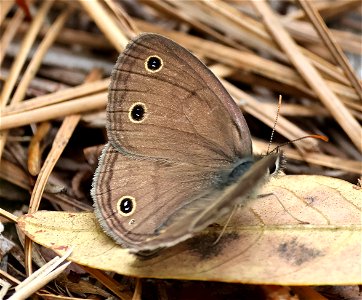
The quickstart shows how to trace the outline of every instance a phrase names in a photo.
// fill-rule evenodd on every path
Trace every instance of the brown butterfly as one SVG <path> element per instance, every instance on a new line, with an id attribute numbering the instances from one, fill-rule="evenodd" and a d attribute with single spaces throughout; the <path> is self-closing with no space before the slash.
<path id="1" fill-rule="evenodd" d="M 252 154 L 252 145 L 249 129 L 241 112 L 228 93 L 216 77 L 207 67 L 188 51 L 176 43 L 160 35 L 147 33 L 139 36 L 132 40 L 120 56 L 112 72 L 107 109 L 107 131 L 109 141 L 102 153 L 94 179 L 92 193 L 96 215 L 103 230 L 118 243 L 128 248 L 133 252 L 153 250 L 174 245 L 190 237 L 225 215 L 229 214 L 236 204 L 243 203 L 279 164 L 280 154 L 272 153 L 257 160 Z"/>

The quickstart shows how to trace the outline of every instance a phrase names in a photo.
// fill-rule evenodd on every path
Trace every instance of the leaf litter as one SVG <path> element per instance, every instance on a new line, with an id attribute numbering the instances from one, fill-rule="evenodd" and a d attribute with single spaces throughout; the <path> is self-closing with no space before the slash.
<path id="1" fill-rule="evenodd" d="M 360 58 L 360 2 L 349 1 L 317 1 L 309 5 L 275 1 L 272 6 L 263 1 L 226 2 L 222 1 L 139 1 L 135 2 L 91 1 L 67 2 L 41 1 L 23 6 L 12 1 L 1 2 L 1 55 L 0 190 L 11 184 L 14 188 L 29 192 L 28 201 L 2 193 L 0 219 L 5 226 L 3 236 L 13 247 L 1 248 L 0 286 L 7 287 L 6 297 L 14 294 L 14 287 L 32 273 L 32 267 L 39 268 L 56 254 L 45 256 L 42 245 L 62 255 L 66 249 L 73 248 L 70 260 L 84 266 L 83 271 L 67 268 L 58 279 L 48 284 L 44 282 L 36 293 L 44 298 L 63 296 L 82 298 L 88 293 L 106 298 L 111 295 L 123 299 L 153 299 L 158 296 L 184 300 L 206 294 L 209 299 L 251 298 L 260 299 L 283 297 L 294 299 L 334 294 L 338 297 L 357 298 L 359 292 L 355 284 L 361 284 L 361 189 L 356 185 L 361 174 L 361 85 L 345 56 Z M 99 231 L 91 212 L 90 185 L 101 145 L 106 142 L 104 127 L 109 71 L 129 39 L 141 31 L 157 32 L 173 39 L 195 53 L 219 76 L 244 113 L 251 131 L 256 153 L 266 153 L 279 93 L 284 96 L 274 144 L 278 144 L 312 133 L 328 136 L 331 142 L 325 143 L 307 139 L 284 147 L 288 163 L 284 171 L 288 174 L 307 174 L 295 176 L 288 175 L 269 182 L 264 188 L 264 194 L 271 194 L 251 202 L 233 217 L 219 243 L 210 246 L 222 228 L 222 222 L 215 224 L 197 236 L 150 259 L 136 258 L 114 244 Z M 37 245 L 27 239 L 23 246 L 17 242 L 17 235 L 24 243 L 24 237 L 13 230 L 15 221 Z M 335 285 L 334 289 L 312 287 L 323 284 Z M 104 293 L 90 288 L 101 283 Z M 36 249 L 39 259 L 30 255 L 32 246 Z"/>

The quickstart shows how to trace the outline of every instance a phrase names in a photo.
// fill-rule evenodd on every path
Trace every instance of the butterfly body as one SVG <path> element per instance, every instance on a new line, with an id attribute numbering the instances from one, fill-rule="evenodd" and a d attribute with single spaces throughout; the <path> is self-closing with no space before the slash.
<path id="1" fill-rule="evenodd" d="M 97 217 L 102 227 L 116 242 L 129 248 L 134 252 L 156 249 L 171 246 L 190 237 L 230 211 L 237 202 L 238 197 L 248 197 L 257 185 L 263 182 L 269 168 L 277 162 L 279 155 L 270 155 L 256 162 L 253 156 L 250 134 L 244 118 L 233 100 L 210 70 L 188 51 L 169 39 L 155 34 L 143 34 L 133 40 L 120 56 L 112 73 L 107 110 L 107 130 L 109 141 L 103 151 L 94 179 L 92 193 Z"/>

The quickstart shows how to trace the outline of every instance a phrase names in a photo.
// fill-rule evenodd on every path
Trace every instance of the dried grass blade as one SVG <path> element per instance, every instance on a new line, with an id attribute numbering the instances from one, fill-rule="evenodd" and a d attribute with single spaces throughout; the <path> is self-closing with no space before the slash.
<path id="1" fill-rule="evenodd" d="M 361 135 L 361 127 L 354 117 L 346 108 L 340 100 L 332 91 L 320 75 L 299 50 L 297 46 L 285 30 L 278 19 L 265 1 L 254 0 L 253 2 L 254 6 L 261 14 L 265 23 L 282 49 L 286 52 L 289 58 L 305 80 L 316 93 L 322 102 L 335 118 L 340 125 L 353 142 L 357 149 L 362 152 Z"/>
<path id="2" fill-rule="evenodd" d="M 360 83 L 352 69 L 352 68 L 344 54 L 339 45 L 335 42 L 333 37 L 322 18 L 319 14 L 315 9 L 310 1 L 298 0 L 301 7 L 302 7 L 308 18 L 311 22 L 326 46 L 336 61 L 344 71 L 345 75 L 349 78 L 351 84 L 354 88 L 361 101 L 362 99 L 362 87 Z"/>
<path id="3" fill-rule="evenodd" d="M 239 40 L 239 37 L 245 36 L 242 40 L 242 42 L 254 48 L 267 52 L 288 64 L 289 62 L 285 54 L 278 47 L 265 29 L 262 23 L 259 22 L 244 14 L 231 5 L 218 0 L 219 1 L 214 0 L 212 1 L 203 1 L 202 3 L 205 8 L 212 9 L 212 12 L 217 16 L 213 26 L 231 23 L 232 27 L 225 29 L 232 32 L 225 34 L 230 35 L 235 39 Z M 321 57 L 311 52 L 307 49 L 300 47 L 300 49 L 303 53 L 309 59 L 312 64 L 324 74 L 329 76 L 333 79 L 344 84 L 350 84 L 341 73 L 341 70 Z M 233 31 L 243 33 L 238 35 L 233 34 Z M 224 29 L 223 28 L 218 27 L 220 31 Z M 225 20 L 222 23 L 221 20 Z"/>
<path id="4" fill-rule="evenodd" d="M 24 172 L 22 168 L 20 168 L 16 165 L 4 159 L 1 161 L 0 176 L 1 178 L 6 180 L 26 190 L 30 190 L 31 188 L 30 178 L 27 173 Z M 67 205 L 74 208 L 74 211 L 92 211 L 92 207 L 89 205 L 70 197 L 68 197 L 62 194 L 58 194 L 44 193 L 43 197 L 54 203 L 62 203 L 63 205 Z"/>
<path id="5" fill-rule="evenodd" d="M 323 296 L 319 293 L 312 287 L 306 286 L 292 286 L 291 289 L 301 298 L 299 299 L 304 299 L 323 300 L 327 300 L 329 299 Z"/>
<path id="6" fill-rule="evenodd" d="M 156 25 L 141 21 L 137 21 L 138 26 L 144 31 L 157 32 L 176 41 L 190 50 L 200 53 L 206 57 L 236 68 L 257 74 L 279 83 L 293 87 L 312 97 L 316 97 L 316 93 L 308 87 L 306 87 L 305 82 L 295 70 L 279 63 L 263 58 L 252 53 L 245 52 L 210 41 L 192 36 L 179 32 L 166 30 Z M 331 81 L 327 81 L 328 84 L 333 91 L 338 94 L 343 93 Z"/>
<path id="7" fill-rule="evenodd" d="M 105 35 L 114 47 L 120 52 L 122 52 L 129 40 L 124 33 L 120 30 L 113 17 L 107 11 L 101 3 L 97 1 L 85 1 L 79 0 L 79 2 L 83 7 L 89 15 L 95 22 L 99 27 L 99 28 Z"/>
<path id="8" fill-rule="evenodd" d="M 344 158 L 327 155 L 319 153 L 303 153 L 303 155 L 298 151 L 293 149 L 287 148 L 283 148 L 283 153 L 284 151 L 286 157 L 292 159 L 305 162 L 316 165 L 322 166 L 353 173 L 356 174 L 361 174 L 361 162 Z M 253 139 L 253 144 L 258 149 L 262 151 L 267 151 L 268 143 L 258 140 Z M 278 145 L 272 145 L 273 147 Z"/>
<path id="9" fill-rule="evenodd" d="M 246 48 L 237 43 L 229 37 L 218 32 L 212 28 L 204 24 L 190 15 L 187 11 L 184 11 L 173 6 L 171 4 L 178 5 L 183 4 L 183 2 L 178 2 L 156 1 L 141 1 L 145 4 L 151 7 L 156 9 L 162 13 L 166 14 L 172 17 L 180 20 L 189 24 L 194 28 L 201 32 L 205 33 L 224 43 L 237 49 L 241 49 L 246 50 Z"/>
<path id="10" fill-rule="evenodd" d="M 48 283 L 54 279 L 66 269 L 71 263 L 72 262 L 67 262 L 62 265 L 49 273 L 49 270 L 44 270 L 45 273 L 44 276 L 39 276 L 35 278 L 16 292 L 16 293 L 9 298 L 9 300 L 21 300 L 26 299 Z M 49 267 L 52 268 L 53 266 Z"/>
<path id="11" fill-rule="evenodd" d="M 11 69 L 0 96 L 0 108 L 6 106 L 17 79 L 24 64 L 28 53 L 40 29 L 42 23 L 51 7 L 53 0 L 50 0 L 43 3 L 32 23 L 23 41 L 19 52 L 15 60 L 12 65 Z M 5 146 L 7 136 L 7 132 L 0 132 L 0 161 L 1 159 L 3 150 Z"/>
<path id="12" fill-rule="evenodd" d="M 11 105 L 22 101 L 25 95 L 30 82 L 34 77 L 39 68 L 46 53 L 51 46 L 62 29 L 71 12 L 71 8 L 69 7 L 61 13 L 49 29 L 47 33 L 32 58 L 26 70 L 23 75 L 21 80 L 12 98 Z"/>
<path id="13" fill-rule="evenodd" d="M 0 215 L 11 221 L 15 223 L 17 222 L 17 219 L 18 217 L 12 214 L 1 208 L 0 209 Z"/>
<path id="14" fill-rule="evenodd" d="M 132 295 L 131 293 L 122 291 L 124 289 L 123 288 L 120 284 L 120 283 L 115 280 L 106 273 L 100 270 L 92 268 L 85 266 L 81 267 L 95 278 L 97 279 L 105 286 L 121 299 L 124 300 L 130 300 L 132 299 Z"/>
<path id="15" fill-rule="evenodd" d="M 243 108 L 250 114 L 260 120 L 271 128 L 273 127 L 275 119 L 275 115 L 270 115 L 269 110 L 264 107 L 261 103 L 254 99 L 249 95 L 226 81 L 222 81 L 223 84 L 238 103 L 241 99 L 247 103 Z M 285 118 L 279 115 L 278 126 L 276 127 L 276 131 L 290 140 L 293 140 L 300 137 L 308 135 L 308 133 L 302 130 L 294 124 Z M 313 140 L 303 140 L 299 142 L 299 146 L 303 149 L 309 149 L 313 148 L 317 146 L 317 141 Z"/>
<path id="16" fill-rule="evenodd" d="M 8 291 L 11 286 L 11 284 L 4 280 L 0 278 L 0 299 L 4 299 L 4 298 Z"/>
<path id="17" fill-rule="evenodd" d="M 38 177 L 35 184 L 31 197 L 29 207 L 29 213 L 33 213 L 37 211 L 39 207 L 45 187 L 47 181 L 55 165 L 73 133 L 80 119 L 80 114 L 74 114 L 66 117 L 63 121 L 61 126 L 58 131 L 53 143 L 52 147 L 42 167 Z M 25 245 L 24 249 L 26 254 L 26 264 L 27 274 L 31 274 L 31 263 L 32 243 L 26 236 L 25 241 Z M 98 80 L 101 76 L 97 69 L 95 72 L 91 72 L 89 76 L 85 81 Z"/>
<path id="18" fill-rule="evenodd" d="M 342 14 L 344 14 L 354 9 L 360 5 L 360 0 L 345 0 L 343 1 L 333 1 L 335 2 L 328 1 L 323 3 L 315 2 L 314 7 L 323 18 L 324 20 L 328 20 Z M 305 15 L 304 11 L 300 9 L 294 11 L 289 13 L 285 18 L 288 19 L 304 19 Z"/>
<path id="19" fill-rule="evenodd" d="M 37 277 L 42 277 L 48 274 L 61 263 L 58 263 L 60 257 L 58 255 L 51 260 L 49 261 L 36 271 L 20 283 L 18 285 L 15 289 L 17 291 L 18 291 L 24 287 L 32 281 Z"/>
<path id="20" fill-rule="evenodd" d="M 7 279 L 7 280 L 12 282 L 14 284 L 19 284 L 20 282 L 19 280 L 8 273 L 7 273 L 0 269 L 0 276 Z"/>
<path id="21" fill-rule="evenodd" d="M 1 25 L 7 14 L 10 10 L 12 7 L 14 3 L 14 0 L 10 0 L 6 1 L 1 1 L 0 4 L 0 25 Z"/>
<path id="22" fill-rule="evenodd" d="M 80 115 L 74 115 L 64 120 L 55 138 L 51 149 L 42 167 L 35 184 L 31 197 L 29 207 L 29 213 L 32 213 L 38 210 L 46 184 L 51 172 L 68 142 L 80 118 Z M 26 236 L 24 249 L 26 254 L 25 266 L 28 274 L 32 274 L 31 257 L 32 249 L 31 242 Z"/>
<path id="23" fill-rule="evenodd" d="M 19 76 L 21 70 L 26 60 L 28 52 L 29 52 L 33 44 L 42 24 L 48 13 L 54 1 L 55 0 L 51 0 L 43 2 L 38 12 L 30 26 L 25 36 L 21 45 L 20 50 L 16 57 L 16 58 L 11 67 L 11 69 L 0 96 L 0 104 L 3 108 L 7 103 L 9 99 L 11 93 L 15 85 L 16 81 Z"/>
<path id="24" fill-rule="evenodd" d="M 15 14 L 7 25 L 2 35 L 0 43 L 0 49 L 2 49 L 0 52 L 0 66 L 6 54 L 5 48 L 6 50 L 8 46 L 15 35 L 18 29 L 22 23 L 23 17 L 24 19 L 24 14 L 22 10 L 18 9 Z"/>
<path id="25" fill-rule="evenodd" d="M 1 117 L 21 113 L 27 111 L 29 111 L 47 106 L 50 106 L 68 100 L 73 99 L 92 94 L 98 94 L 96 93 L 107 91 L 110 82 L 109 78 L 100 80 L 93 82 L 81 84 L 81 85 L 57 91 L 56 92 L 40 96 L 6 107 L 1 113 Z"/>
<path id="26" fill-rule="evenodd" d="M 132 299 L 133 300 L 140 300 L 142 299 L 141 294 L 142 296 L 142 282 L 141 278 L 137 278 L 136 280 L 136 284 L 134 293 Z"/>
<path id="27" fill-rule="evenodd" d="M 51 124 L 48 122 L 44 122 L 38 125 L 36 132 L 32 138 L 31 139 L 28 150 L 28 169 L 29 173 L 33 176 L 37 176 L 38 175 L 40 171 L 41 161 L 41 155 L 42 153 L 40 145 L 41 142 L 48 133 L 51 128 Z"/>
<path id="28" fill-rule="evenodd" d="M 127 37 L 131 38 L 135 36 L 140 33 L 140 32 L 136 25 L 127 13 L 123 10 L 122 6 L 118 5 L 117 6 L 113 0 L 105 0 L 105 2 L 112 11 L 117 20 L 120 24 L 122 28 L 126 34 Z"/>
<path id="29" fill-rule="evenodd" d="M 8 129 L 22 126 L 27 125 L 33 123 L 41 122 L 54 119 L 59 117 L 63 117 L 69 115 L 69 114 L 82 113 L 98 109 L 102 109 L 105 108 L 107 101 L 107 92 L 97 94 L 63 102 L 56 104 L 43 107 L 36 109 L 2 117 L 0 124 L 0 130 Z"/>

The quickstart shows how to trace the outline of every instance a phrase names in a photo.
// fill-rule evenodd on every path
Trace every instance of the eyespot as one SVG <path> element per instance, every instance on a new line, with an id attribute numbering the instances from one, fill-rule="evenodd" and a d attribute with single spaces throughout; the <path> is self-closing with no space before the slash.
<path id="1" fill-rule="evenodd" d="M 134 197 L 130 196 L 127 195 L 120 198 L 117 203 L 117 209 L 120 215 L 121 214 L 123 216 L 127 216 L 127 217 L 131 215 L 135 212 L 136 206 L 136 202 Z"/>
<path id="2" fill-rule="evenodd" d="M 131 122 L 137 123 L 141 123 L 145 118 L 147 109 L 146 108 L 145 104 L 141 102 L 136 102 L 130 107 L 129 112 L 129 118 Z"/>
<path id="3" fill-rule="evenodd" d="M 157 72 L 161 70 L 163 66 L 163 61 L 160 57 L 156 55 L 152 55 L 147 58 L 145 62 L 145 68 L 148 72 L 152 72 L 153 73 Z"/>

